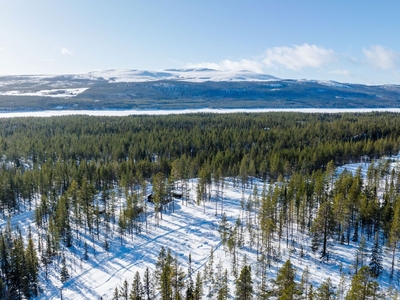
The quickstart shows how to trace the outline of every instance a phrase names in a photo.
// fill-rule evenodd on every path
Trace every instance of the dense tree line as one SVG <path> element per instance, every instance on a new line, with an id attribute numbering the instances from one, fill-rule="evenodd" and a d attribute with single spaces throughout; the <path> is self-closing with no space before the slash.
<path id="1" fill-rule="evenodd" d="M 25 247 L 21 232 L 17 230 L 13 232 L 11 225 L 8 223 L 4 230 L 0 232 L 0 299 L 21 299 L 23 296 L 27 298 L 33 297 L 38 294 L 38 284 L 39 260 L 35 246 L 30 233 L 29 233 L 27 245 Z"/>
<path id="2" fill-rule="evenodd" d="M 386 299 L 384 295 L 379 292 L 379 286 L 371 269 L 367 266 L 363 266 L 352 278 L 349 289 L 346 294 L 341 286 L 337 287 L 333 284 L 330 277 L 323 281 L 319 287 L 314 287 L 309 281 L 309 269 L 304 270 L 300 283 L 296 281 L 296 269 L 288 259 L 278 271 L 276 277 L 271 280 L 272 284 L 269 289 L 256 295 L 252 278 L 251 267 L 247 265 L 243 266 L 235 282 L 235 294 L 234 299 L 246 300 L 255 299 L 266 299 L 293 300 L 297 299 L 312 300 L 331 300 L 340 299 L 351 300 Z M 145 300 L 158 299 L 167 300 L 171 299 L 180 300 L 201 300 L 204 292 L 204 280 L 209 274 L 198 272 L 194 284 L 190 267 L 187 275 L 172 256 L 170 249 L 161 248 L 156 266 L 156 270 L 152 273 L 147 267 L 143 275 L 143 280 L 137 270 L 131 284 L 125 279 L 122 285 L 114 289 L 112 300 Z M 229 299 L 229 291 L 227 270 L 220 272 L 221 267 L 217 266 L 218 271 L 212 284 L 207 298 L 212 299 L 225 300 Z M 397 300 L 397 293 L 391 295 L 385 295 Z"/>
<path id="3" fill-rule="evenodd" d="M 2 213 L 12 213 L 19 210 L 22 203 L 31 208 L 34 196 L 38 194 L 53 194 L 58 196 L 67 190 L 74 180 L 80 185 L 84 178 L 99 191 L 117 183 L 129 190 L 142 180 L 150 181 L 156 173 L 162 173 L 166 179 L 171 175 L 176 179 L 200 177 L 209 182 L 212 175 L 219 178 L 230 176 L 245 181 L 252 176 L 276 180 L 280 174 L 288 176 L 295 172 L 309 174 L 313 171 L 326 168 L 328 162 L 332 160 L 337 165 L 357 159 L 364 155 L 374 158 L 395 153 L 399 150 L 400 118 L 397 114 L 380 113 L 362 114 L 326 114 L 271 113 L 267 114 L 243 114 L 221 115 L 204 114 L 169 116 L 140 116 L 119 118 L 111 117 L 84 117 L 0 119 L 0 147 L 3 161 L 0 173 L 0 204 Z"/>
<path id="4" fill-rule="evenodd" d="M 190 178 L 199 177 L 196 204 L 215 201 L 215 214 L 221 216 L 220 232 L 223 245 L 232 258 L 232 273 L 240 289 L 234 292 L 242 299 L 251 299 L 246 295 L 255 293 L 269 297 L 272 293 L 265 277 L 266 271 L 281 255 L 281 242 L 288 248 L 302 243 L 294 237 L 297 231 L 311 236 L 311 248 L 323 260 L 329 260 L 331 243 L 358 243 L 359 247 L 354 261 L 354 269 L 357 274 L 367 266 L 375 278 L 382 273 L 382 245 L 391 251 L 392 261 L 389 271 L 392 278 L 395 274 L 400 231 L 399 170 L 390 170 L 388 162 L 379 161 L 371 164 L 366 180 L 362 180 L 360 172 L 353 174 L 345 172 L 335 179 L 335 165 L 358 160 L 365 155 L 372 159 L 399 152 L 400 115 L 387 113 L 351 114 L 310 114 L 292 113 L 242 114 L 225 115 L 203 114 L 170 116 L 100 117 L 81 117 L 0 119 L 0 147 L 2 155 L 0 174 L 0 211 L 5 218 L 24 211 L 33 210 L 38 234 L 37 244 L 24 240 L 17 234 L 12 235 L 2 231 L 1 266 L 14 263 L 17 276 L 9 273 L 12 268 L 2 267 L 1 280 L 2 293 L 18 293 L 28 298 L 37 292 L 37 273 L 39 262 L 46 275 L 51 262 L 56 259 L 65 265 L 64 249 L 81 241 L 83 235 L 99 240 L 101 232 L 107 232 L 116 227 L 122 244 L 125 236 L 137 234 L 147 229 L 147 185 L 152 183 L 156 223 L 162 220 L 162 213 L 167 209 L 173 210 L 172 192 L 178 190 L 187 206 L 189 201 L 188 184 Z M 190 273 L 184 274 L 173 255 L 165 249 L 155 279 L 170 278 L 158 292 L 174 298 L 195 295 L 195 283 L 189 284 L 189 292 L 184 292 L 183 281 Z M 232 225 L 225 218 L 223 205 L 224 179 L 232 177 L 235 184 L 245 189 L 253 189 L 251 196 L 241 200 L 242 214 Z M 206 268 L 213 287 L 209 292 L 219 299 L 227 299 L 227 270 L 218 267 L 218 280 L 213 280 L 213 264 Z M 257 266 L 239 268 L 238 250 L 246 244 L 257 252 Z M 272 188 L 259 191 L 252 181 L 256 176 L 267 182 L 277 182 Z M 252 272 L 257 272 L 261 281 L 257 290 L 247 285 Z M 367 259 L 364 240 L 374 240 L 373 257 Z M 60 281 L 67 281 L 69 277 L 67 268 L 61 267 Z M 21 261 L 35 261 L 31 268 L 18 269 Z M 124 198 L 124 205 L 117 210 L 116 200 Z M 136 295 L 143 281 L 136 277 Z M 105 251 L 110 247 L 107 235 L 103 242 Z M 216 194 L 212 195 L 211 185 L 216 186 Z M 84 259 L 88 259 L 86 242 Z M 19 257 L 13 263 L 12 255 Z"/>

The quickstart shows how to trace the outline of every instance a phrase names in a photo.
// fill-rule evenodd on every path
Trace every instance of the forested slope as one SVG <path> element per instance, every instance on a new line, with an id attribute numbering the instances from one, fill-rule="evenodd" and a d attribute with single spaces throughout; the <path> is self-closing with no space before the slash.
<path id="1" fill-rule="evenodd" d="M 218 203 L 223 199 L 223 183 L 227 178 L 244 191 L 252 189 L 252 198 L 243 200 L 243 216 L 248 211 L 248 217 L 228 227 L 223 226 L 223 210 L 218 213 L 220 220 L 221 243 L 235 260 L 235 251 L 244 246 L 257 252 L 259 282 L 258 297 L 271 297 L 276 291 L 263 279 L 271 264 L 279 263 L 281 255 L 273 250 L 276 246 L 289 248 L 296 233 L 310 237 L 304 248 L 318 254 L 323 261 L 329 260 L 329 243 L 347 244 L 376 239 L 378 247 L 386 246 L 394 262 L 384 271 L 393 278 L 396 266 L 399 214 L 398 170 L 383 163 L 372 165 L 365 182 L 359 174 L 344 173 L 335 179 L 335 165 L 360 160 L 361 155 L 373 159 L 399 152 L 400 115 L 387 113 L 341 114 L 270 113 L 220 115 L 202 114 L 167 116 L 101 117 L 18 118 L 0 120 L 2 167 L 0 171 L 0 207 L 4 222 L 10 217 L 33 210 L 35 225 L 24 238 L 19 230 L 11 225 L 2 227 L 0 246 L 0 258 L 2 295 L 24 295 L 30 298 L 40 290 L 39 278 L 45 279 L 54 268 L 51 262 L 57 261 L 65 266 L 65 255 L 73 248 L 84 256 L 88 247 L 85 241 L 98 241 L 107 252 L 112 239 L 106 233 L 113 228 L 121 240 L 141 234 L 149 215 L 158 227 L 164 210 L 174 210 L 169 204 L 177 190 L 186 203 L 202 205 L 211 201 Z M 256 177 L 266 183 L 278 182 L 273 189 L 254 191 L 253 181 Z M 68 269 L 60 268 L 60 281 L 69 281 Z M 244 225 L 248 231 L 241 243 L 236 239 Z M 189 178 L 198 178 L 195 191 L 189 189 Z M 153 204 L 147 206 L 148 186 L 152 188 Z M 115 201 L 115 191 L 121 194 L 119 207 Z M 356 263 L 357 270 L 367 263 Z M 239 278 L 240 270 L 233 271 Z"/>

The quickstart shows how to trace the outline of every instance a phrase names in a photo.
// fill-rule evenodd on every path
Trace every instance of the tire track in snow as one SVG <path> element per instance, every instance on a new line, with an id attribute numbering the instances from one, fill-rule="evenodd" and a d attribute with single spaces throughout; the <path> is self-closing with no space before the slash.
<path id="1" fill-rule="evenodd" d="M 106 265 L 113 262 L 115 258 L 116 259 L 124 260 L 131 252 L 121 250 L 121 251 L 115 253 L 111 256 L 106 257 L 95 264 L 91 266 L 80 274 L 69 280 L 65 283 L 64 288 L 83 296 L 81 292 L 76 289 L 77 286 L 87 289 L 86 284 L 90 280 L 85 280 L 84 277 L 94 270 L 99 269 L 99 265 Z M 215 220 L 201 220 L 195 223 L 185 224 L 175 229 L 170 230 L 162 234 L 148 240 L 140 244 L 134 246 L 131 251 L 142 248 L 147 247 L 151 244 L 165 237 L 175 233 L 183 229 L 187 229 L 184 234 L 187 235 L 190 231 L 192 226 L 199 226 L 209 224 L 214 224 Z M 105 284 L 106 284 L 113 278 L 123 270 L 122 274 L 129 270 L 132 267 L 143 261 L 143 259 L 146 255 L 145 253 L 139 257 L 133 262 L 127 266 L 120 267 L 120 268 L 115 270 L 107 279 L 95 287 L 91 289 L 94 292 Z M 198 261 L 203 263 L 195 270 L 202 268 L 208 260 L 210 256 L 208 256 Z M 55 295 L 54 291 L 50 297 L 51 300 Z M 221 243 L 219 243 L 214 250 L 220 247 Z M 75 288 L 68 288 L 73 287 Z"/>

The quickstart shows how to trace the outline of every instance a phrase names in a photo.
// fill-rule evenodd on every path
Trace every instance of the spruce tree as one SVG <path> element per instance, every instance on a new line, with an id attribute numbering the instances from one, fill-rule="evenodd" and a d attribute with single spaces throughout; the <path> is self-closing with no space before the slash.
<path id="1" fill-rule="evenodd" d="M 26 275 L 26 266 L 22 236 L 20 235 L 13 240 L 13 244 L 10 253 L 10 281 L 9 285 L 10 289 L 16 293 L 21 297 L 21 292 L 26 290 L 28 285 Z"/>
<path id="2" fill-rule="evenodd" d="M 373 274 L 375 278 L 378 278 L 382 272 L 383 268 L 382 263 L 382 249 L 380 244 L 379 243 L 378 232 L 375 237 L 374 245 L 373 246 L 371 255 L 371 259 L 369 265 L 371 273 Z"/>
<path id="3" fill-rule="evenodd" d="M 297 295 L 301 294 L 294 280 L 295 278 L 295 269 L 292 265 L 290 260 L 287 260 L 280 270 L 278 271 L 276 279 L 274 281 L 275 289 L 275 293 L 279 300 L 290 300 L 294 299 Z"/>
<path id="4" fill-rule="evenodd" d="M 202 299 L 203 291 L 203 281 L 201 277 L 201 273 L 199 272 L 197 272 L 195 285 L 194 294 L 194 300 L 198 300 Z"/>
<path id="5" fill-rule="evenodd" d="M 189 259 L 188 264 L 189 264 L 188 268 L 187 281 L 186 296 L 186 300 L 190 300 L 194 299 L 194 288 L 193 273 L 191 257 L 191 254 L 189 254 Z"/>
<path id="6" fill-rule="evenodd" d="M 314 288 L 312 284 L 310 284 L 309 289 L 307 294 L 307 298 L 305 299 L 309 300 L 313 300 L 316 299 L 315 292 Z"/>
<path id="7" fill-rule="evenodd" d="M 4 234 L 0 234 L 0 267 L 1 273 L 3 276 L 5 285 L 6 283 L 7 285 L 9 280 L 10 264 L 10 250 Z"/>
<path id="8" fill-rule="evenodd" d="M 41 259 L 43 264 L 45 268 L 45 274 L 47 280 L 48 272 L 48 265 L 51 263 L 53 254 L 51 246 L 50 236 L 48 233 L 46 236 L 46 247 L 45 251 L 43 251 Z"/>
<path id="9" fill-rule="evenodd" d="M 245 265 L 242 269 L 240 273 L 239 277 L 236 282 L 236 290 L 235 294 L 237 299 L 245 300 L 249 300 L 253 298 L 253 289 L 251 275 L 251 267 Z"/>
<path id="10" fill-rule="evenodd" d="M 147 267 L 144 273 L 143 280 L 144 299 L 146 300 L 150 300 L 154 298 L 155 291 L 154 290 L 154 283 L 151 272 L 150 271 L 148 267 Z"/>
<path id="11" fill-rule="evenodd" d="M 88 258 L 88 246 L 85 240 L 84 247 L 84 251 L 83 258 L 84 260 L 88 260 L 89 256 Z"/>
<path id="12" fill-rule="evenodd" d="M 218 294 L 222 288 L 223 284 L 222 282 L 223 276 L 223 268 L 222 261 L 220 260 L 217 265 L 216 268 L 215 279 L 214 284 L 210 287 L 210 291 L 208 297 L 215 297 L 215 293 L 217 293 Z"/>
<path id="13" fill-rule="evenodd" d="M 336 299 L 336 295 L 334 289 L 334 287 L 332 283 L 330 278 L 328 277 L 320 286 L 317 290 L 315 299 L 322 300 L 331 300 Z"/>
<path id="14" fill-rule="evenodd" d="M 222 243 L 225 246 L 228 240 L 230 229 L 230 228 L 227 217 L 225 213 L 223 213 L 220 221 L 218 231 L 220 235 Z"/>
<path id="15" fill-rule="evenodd" d="M 64 253 L 63 252 L 61 264 L 60 277 L 60 281 L 63 283 L 67 281 L 70 277 L 66 264 L 66 261 Z"/>
<path id="16" fill-rule="evenodd" d="M 344 273 L 342 273 L 341 276 L 338 287 L 337 292 L 337 299 L 339 300 L 343 300 L 345 295 L 346 283 L 346 278 Z"/>
<path id="17" fill-rule="evenodd" d="M 2 279 L 0 277 L 0 299 L 5 299 L 6 286 Z"/>
<path id="18" fill-rule="evenodd" d="M 221 279 L 220 280 L 220 286 L 218 291 L 217 292 L 217 300 L 227 300 L 229 295 L 228 276 L 228 272 L 226 268 L 225 271 L 224 271 Z"/>
<path id="19" fill-rule="evenodd" d="M 207 279 L 212 283 L 210 284 L 214 284 L 214 249 L 212 246 L 210 250 L 210 255 L 207 263 L 204 269 L 204 274 L 203 278 L 207 281 Z"/>
<path id="20" fill-rule="evenodd" d="M 160 291 L 160 295 L 162 300 L 169 300 L 172 296 L 172 287 L 173 265 L 173 259 L 169 248 L 167 252 L 163 246 L 160 251 L 156 265 L 156 276 L 158 283 L 158 288 Z"/>
<path id="21" fill-rule="evenodd" d="M 365 263 L 366 241 L 364 235 L 363 235 L 361 239 L 358 247 L 355 253 L 355 257 L 353 265 L 354 270 L 355 268 L 355 273 L 357 273 L 360 266 L 361 268 Z"/>
<path id="22" fill-rule="evenodd" d="M 328 242 L 329 238 L 333 236 L 334 230 L 334 220 L 331 205 L 329 202 L 325 202 L 320 205 L 320 207 L 317 212 L 317 216 L 314 220 L 314 222 L 310 230 L 312 238 L 312 245 L 311 247 L 314 252 L 318 250 L 322 243 L 321 258 L 327 258 L 328 252 Z"/>
<path id="23" fill-rule="evenodd" d="M 122 285 L 119 289 L 119 298 L 123 300 L 129 300 L 129 286 L 127 280 L 125 279 Z"/>
<path id="24" fill-rule="evenodd" d="M 181 293 L 182 295 L 182 291 L 185 286 L 185 284 L 184 279 L 186 275 L 181 267 L 179 266 L 177 257 L 175 257 L 172 261 L 172 275 L 171 273 L 172 293 L 173 299 L 178 300 L 183 299 Z"/>
<path id="25" fill-rule="evenodd" d="M 378 292 L 379 284 L 375 281 L 373 281 L 371 273 L 368 266 L 364 266 L 360 268 L 357 274 L 354 275 L 351 282 L 351 286 L 346 296 L 346 300 L 359 300 L 376 299 Z"/>
<path id="26" fill-rule="evenodd" d="M 395 265 L 395 259 L 398 242 L 400 239 L 400 201 L 396 201 L 394 212 L 390 228 L 388 243 L 390 249 L 392 253 L 390 276 L 390 278 L 393 278 Z"/>
<path id="27" fill-rule="evenodd" d="M 107 253 L 109 251 L 110 247 L 108 240 L 108 238 L 106 237 L 103 244 L 104 249 Z"/>
<path id="28" fill-rule="evenodd" d="M 140 275 L 138 271 L 136 271 L 133 282 L 132 283 L 132 288 L 129 296 L 129 300 L 144 300 L 144 290 L 141 281 Z"/>
<path id="29" fill-rule="evenodd" d="M 303 272 L 301 279 L 301 291 L 302 289 L 304 296 L 305 294 L 305 299 L 307 299 L 309 287 L 310 274 L 308 266 L 307 265 Z"/>
<path id="30" fill-rule="evenodd" d="M 119 297 L 119 291 L 118 287 L 115 287 L 112 300 L 117 300 L 121 299 Z"/>

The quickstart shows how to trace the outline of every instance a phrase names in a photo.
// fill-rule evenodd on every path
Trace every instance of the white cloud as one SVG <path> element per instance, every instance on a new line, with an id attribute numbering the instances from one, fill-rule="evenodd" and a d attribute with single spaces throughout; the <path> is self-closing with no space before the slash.
<path id="1" fill-rule="evenodd" d="M 327 73 L 334 74 L 347 76 L 351 76 L 349 75 L 351 74 L 349 70 L 345 70 L 337 69 L 339 70 L 334 70 Z"/>
<path id="2" fill-rule="evenodd" d="M 399 56 L 396 52 L 391 49 L 384 47 L 380 45 L 375 45 L 368 48 L 363 48 L 363 52 L 368 62 L 376 68 L 385 70 L 392 69 L 396 68 L 396 62 Z"/>
<path id="3" fill-rule="evenodd" d="M 277 69 L 281 67 L 295 71 L 299 71 L 305 68 L 320 68 L 329 63 L 337 58 L 337 56 L 333 50 L 314 45 L 304 44 L 302 45 L 295 45 L 291 47 L 276 47 L 267 49 L 263 55 L 252 59 L 242 59 L 237 61 L 229 60 L 223 60 L 217 63 L 208 62 L 186 65 L 189 67 L 204 68 L 208 68 L 226 71 L 230 70 L 234 71 L 243 70 L 248 70 L 261 73 L 267 68 L 273 68 Z"/>
<path id="4" fill-rule="evenodd" d="M 335 59 L 336 55 L 334 51 L 330 49 L 319 47 L 315 45 L 304 44 L 302 45 L 295 45 L 291 47 L 277 47 L 271 48 L 266 51 L 264 56 L 263 63 L 268 67 L 275 67 L 273 68 L 283 67 L 291 70 L 298 71 L 304 68 L 319 68 Z"/>
<path id="5" fill-rule="evenodd" d="M 60 49 L 61 53 L 61 54 L 66 55 L 71 55 L 75 54 L 71 51 L 64 47 L 63 47 Z"/>

